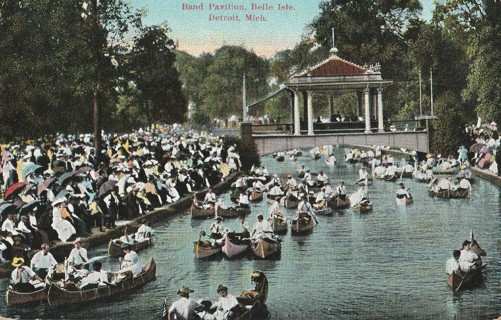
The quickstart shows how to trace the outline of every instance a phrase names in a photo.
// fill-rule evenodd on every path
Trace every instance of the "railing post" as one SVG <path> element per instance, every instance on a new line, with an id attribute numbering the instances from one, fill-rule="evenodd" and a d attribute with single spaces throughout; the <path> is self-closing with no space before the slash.
<path id="1" fill-rule="evenodd" d="M 252 123 L 248 122 L 241 122 L 240 125 L 240 138 L 245 141 L 251 141 L 252 139 Z"/>

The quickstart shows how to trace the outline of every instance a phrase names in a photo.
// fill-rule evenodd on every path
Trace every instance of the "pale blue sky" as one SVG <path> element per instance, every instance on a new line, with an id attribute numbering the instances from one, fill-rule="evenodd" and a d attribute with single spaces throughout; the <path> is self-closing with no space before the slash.
<path id="1" fill-rule="evenodd" d="M 274 53 L 288 48 L 291 49 L 301 40 L 301 36 L 306 34 L 306 27 L 319 13 L 318 6 L 321 0 L 216 0 L 128 0 L 133 8 L 139 9 L 144 8 L 148 12 L 144 21 L 146 25 L 159 24 L 166 22 L 171 30 L 170 37 L 179 42 L 179 49 L 197 56 L 203 52 L 211 52 L 225 44 L 230 45 L 240 45 L 264 57 L 271 57 Z M 231 10 L 214 10 L 209 8 L 210 3 L 220 5 L 244 5 L 247 11 Z M 229 16 L 239 15 L 241 21 L 209 21 L 209 14 Z M 421 0 L 423 7 L 423 18 L 430 19 L 433 8 L 433 0 Z M 246 21 L 244 17 L 248 14 L 263 15 L 268 21 Z M 194 6 L 203 4 L 203 10 L 183 10 L 183 4 Z M 294 10 L 278 10 L 278 4 L 293 6 Z M 268 6 L 259 10 L 252 10 L 252 4 Z"/>

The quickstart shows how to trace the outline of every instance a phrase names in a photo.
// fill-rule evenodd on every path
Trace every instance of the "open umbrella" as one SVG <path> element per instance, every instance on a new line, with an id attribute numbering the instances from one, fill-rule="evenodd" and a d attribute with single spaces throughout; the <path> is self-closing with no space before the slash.
<path id="1" fill-rule="evenodd" d="M 101 184 L 101 185 L 99 188 L 98 197 L 102 197 L 104 196 L 112 190 L 115 186 L 117 182 L 118 181 L 112 180 L 108 180 Z"/>
<path id="2" fill-rule="evenodd" d="M 476 143 L 472 145 L 471 145 L 469 149 L 470 152 L 480 152 L 481 149 L 487 145 L 483 143 Z"/>
<path id="3" fill-rule="evenodd" d="M 25 177 L 29 175 L 29 174 L 33 173 L 42 168 L 43 167 L 39 165 L 34 163 L 29 163 L 23 168 L 22 173 L 23 178 L 27 178 Z"/>
<path id="4" fill-rule="evenodd" d="M 68 179 L 72 178 L 74 175 L 74 173 L 72 172 L 65 172 L 58 178 L 57 183 L 61 185 L 62 185 L 68 181 Z"/>
<path id="5" fill-rule="evenodd" d="M 73 172 L 75 175 L 80 174 L 85 174 L 93 169 L 91 168 L 93 167 L 87 166 L 83 166 L 79 168 L 73 171 Z"/>
<path id="6" fill-rule="evenodd" d="M 56 178 L 55 177 L 52 177 L 48 178 L 41 183 L 39 185 L 37 188 L 37 195 L 39 195 L 45 190 L 51 186 L 56 180 Z"/>
<path id="7" fill-rule="evenodd" d="M 66 197 L 66 196 L 71 192 L 65 189 L 64 189 L 62 190 L 54 197 L 53 201 L 55 201 L 62 198 Z"/>
<path id="8" fill-rule="evenodd" d="M 16 194 L 21 192 L 25 186 L 27 184 L 24 182 L 16 182 L 8 187 L 6 190 L 4 194 L 4 199 L 7 199 Z"/>
<path id="9" fill-rule="evenodd" d="M 27 213 L 29 212 L 39 204 L 40 204 L 40 200 L 33 200 L 29 202 L 24 204 L 20 209 L 20 214 Z"/>
<path id="10" fill-rule="evenodd" d="M 9 202 L 4 202 L 0 204 L 0 214 L 3 215 L 5 213 L 9 212 L 11 210 L 16 210 L 17 208 L 13 203 Z"/>

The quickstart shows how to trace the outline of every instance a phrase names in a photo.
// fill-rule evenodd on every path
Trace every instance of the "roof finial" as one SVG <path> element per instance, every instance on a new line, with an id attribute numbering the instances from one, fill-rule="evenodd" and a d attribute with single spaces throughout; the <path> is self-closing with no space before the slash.
<path id="1" fill-rule="evenodd" d="M 335 28 L 330 29 L 332 30 L 332 48 L 330 49 L 330 53 L 333 55 L 337 55 L 338 51 L 338 50 L 335 45 Z"/>

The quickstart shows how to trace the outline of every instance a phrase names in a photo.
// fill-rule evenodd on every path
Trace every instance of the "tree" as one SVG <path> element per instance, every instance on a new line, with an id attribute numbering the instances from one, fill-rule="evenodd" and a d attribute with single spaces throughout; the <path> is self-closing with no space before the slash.
<path id="1" fill-rule="evenodd" d="M 467 87 L 463 92 L 463 98 L 468 101 L 473 101 L 476 105 L 476 111 L 481 118 L 490 121 L 501 123 L 501 52 L 499 48 L 501 48 L 501 4 L 493 1 L 485 1 L 485 18 L 477 33 L 470 35 L 471 39 L 468 52 L 471 61 Z"/>
<path id="2" fill-rule="evenodd" d="M 145 28 L 141 30 L 141 34 L 135 38 L 135 43 L 131 53 L 130 64 L 133 71 L 132 78 L 140 92 L 139 98 L 144 108 L 149 123 L 157 121 L 168 123 L 184 122 L 187 110 L 187 101 L 182 91 L 182 84 L 180 80 L 180 76 L 175 66 L 176 56 L 174 52 L 175 47 L 173 40 L 168 37 L 166 28 L 156 26 Z"/>
<path id="3" fill-rule="evenodd" d="M 207 67 L 207 75 L 201 87 L 203 103 L 203 107 L 207 108 L 213 117 L 224 118 L 233 114 L 238 115 L 242 115 L 242 86 L 244 73 L 246 75 L 247 93 L 247 101 L 251 102 L 260 98 L 266 95 L 268 91 L 267 79 L 268 79 L 269 66 L 267 61 L 259 57 L 254 53 L 248 51 L 241 47 L 233 46 L 223 46 L 215 52 L 212 63 Z"/>
<path id="4" fill-rule="evenodd" d="M 433 129 L 431 150 L 435 153 L 447 155 L 455 155 L 458 147 L 463 144 L 468 144 L 469 138 L 465 130 L 466 122 L 461 106 L 461 100 L 459 94 L 449 93 L 448 94 L 444 94 L 436 101 L 436 110 L 435 114 L 438 118 L 432 123 Z"/>

